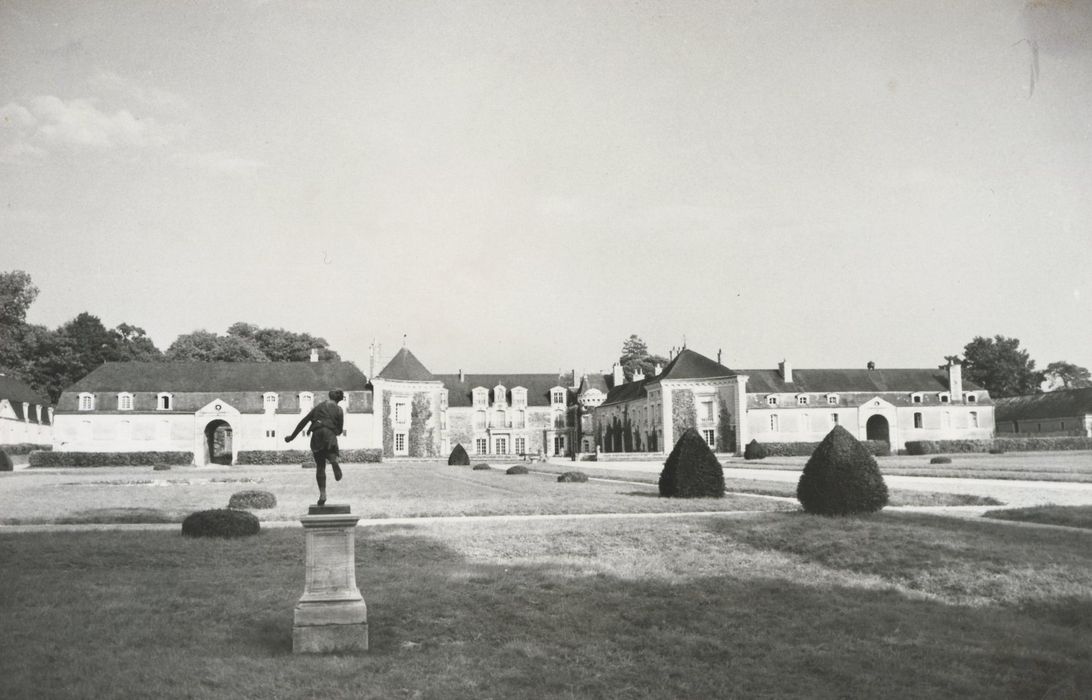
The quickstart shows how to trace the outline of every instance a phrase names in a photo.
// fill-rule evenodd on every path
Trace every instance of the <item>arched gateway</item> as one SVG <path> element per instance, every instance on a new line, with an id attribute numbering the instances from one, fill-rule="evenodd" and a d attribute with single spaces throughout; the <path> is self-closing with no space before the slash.
<path id="1" fill-rule="evenodd" d="M 209 421 L 204 430 L 205 438 L 205 456 L 204 463 L 231 465 L 233 460 L 233 431 L 231 426 L 227 421 L 220 419 Z"/>
<path id="2" fill-rule="evenodd" d="M 868 420 L 866 424 L 866 440 L 872 440 L 883 441 L 890 443 L 890 433 L 889 424 L 887 418 L 881 415 L 873 415 Z"/>

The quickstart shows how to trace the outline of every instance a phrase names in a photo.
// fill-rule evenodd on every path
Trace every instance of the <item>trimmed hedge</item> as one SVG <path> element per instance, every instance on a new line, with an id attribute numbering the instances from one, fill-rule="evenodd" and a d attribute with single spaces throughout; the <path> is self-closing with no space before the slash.
<path id="1" fill-rule="evenodd" d="M 756 443 L 761 446 L 765 453 L 765 457 L 773 457 L 811 456 L 822 442 L 765 442 L 767 443 Z M 891 454 L 890 445 L 887 441 L 869 440 L 857 441 L 874 456 L 887 456 Z"/>
<path id="2" fill-rule="evenodd" d="M 908 441 L 905 446 L 909 455 L 920 455 L 944 453 L 988 453 L 992 450 L 1011 451 L 1015 452 L 1092 450 L 1092 438 L 1076 436 L 1061 436 L 1057 437 L 1039 437 L 979 439 L 924 441 Z"/>
<path id="3" fill-rule="evenodd" d="M 225 509 L 198 511 L 186 517 L 182 524 L 182 535 L 192 537 L 215 537 L 230 538 L 256 535 L 260 530 L 260 524 L 258 518 L 253 514 L 243 510 Z"/>
<path id="4" fill-rule="evenodd" d="M 485 463 L 481 463 L 473 465 L 472 470 L 490 470 L 493 468 L 489 464 Z"/>
<path id="5" fill-rule="evenodd" d="M 582 483 L 588 481 L 588 476 L 582 472 L 576 471 L 569 471 L 558 476 L 557 481 L 563 483 Z"/>
<path id="6" fill-rule="evenodd" d="M 171 470 L 171 465 L 163 464 L 157 464 L 153 466 L 153 471 L 162 471 Z"/>
<path id="7" fill-rule="evenodd" d="M 27 455 L 34 451 L 52 451 L 52 445 L 48 444 L 19 443 L 1 445 L 3 449 L 8 455 L 15 456 Z"/>
<path id="8" fill-rule="evenodd" d="M 232 509 L 267 509 L 275 507 L 277 502 L 275 495 L 267 491 L 257 490 L 246 490 L 237 492 L 230 497 L 228 507 Z"/>
<path id="9" fill-rule="evenodd" d="M 667 459 L 659 478 L 658 486 L 661 497 L 695 498 L 720 498 L 724 496 L 725 485 L 722 467 L 705 441 L 694 428 L 688 428 L 677 442 Z"/>
<path id="10" fill-rule="evenodd" d="M 515 465 L 510 467 L 506 470 L 506 474 L 511 475 L 524 475 L 529 473 L 528 467 L 521 465 Z"/>
<path id="11" fill-rule="evenodd" d="M 193 463 L 194 456 L 193 452 L 169 451 L 103 452 L 36 451 L 29 453 L 29 467 L 91 467 L 114 466 L 145 466 L 157 464 L 174 465 L 188 465 Z"/>
<path id="12" fill-rule="evenodd" d="M 0 471 L 13 471 L 14 467 L 12 461 L 6 452 L 2 449 L 0 449 Z"/>
<path id="13" fill-rule="evenodd" d="M 763 459 L 767 456 L 767 452 L 763 444 L 758 442 L 756 439 L 752 439 L 745 447 L 744 452 L 744 458 L 747 460 L 758 460 Z"/>
<path id="14" fill-rule="evenodd" d="M 938 457 L 934 457 L 930 460 L 930 464 L 950 464 L 953 460 L 949 457 L 940 456 Z"/>
<path id="15" fill-rule="evenodd" d="M 835 426 L 819 445 L 806 464 L 797 486 L 797 498 L 808 513 L 827 515 L 846 515 L 875 512 L 883 508 L 888 502 L 888 491 L 874 456 L 843 426 Z"/>
<path id="16" fill-rule="evenodd" d="M 465 449 L 460 443 L 453 448 L 448 459 L 448 465 L 455 466 L 470 466 L 470 461 L 469 456 Z"/>
<path id="17" fill-rule="evenodd" d="M 238 452 L 236 464 L 243 465 L 301 464 L 306 467 L 311 467 L 315 466 L 313 454 L 310 450 L 247 450 Z M 378 463 L 382 461 L 382 450 L 374 447 L 364 449 L 346 449 L 339 452 L 339 463 Z"/>

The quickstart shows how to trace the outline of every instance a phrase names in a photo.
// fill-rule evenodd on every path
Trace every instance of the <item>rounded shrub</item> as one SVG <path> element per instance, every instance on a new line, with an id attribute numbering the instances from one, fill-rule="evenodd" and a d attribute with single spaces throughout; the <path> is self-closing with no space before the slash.
<path id="1" fill-rule="evenodd" d="M 448 459 L 448 465 L 457 466 L 469 466 L 470 464 L 469 456 L 465 449 L 460 443 L 453 448 Z"/>
<path id="2" fill-rule="evenodd" d="M 515 465 L 510 467 L 506 470 L 506 474 L 513 475 L 522 475 L 529 473 L 528 467 L 521 465 Z"/>
<path id="3" fill-rule="evenodd" d="M 569 471 L 558 476 L 557 481 L 564 483 L 582 483 L 588 481 L 588 477 L 585 473 L 578 471 Z"/>
<path id="4" fill-rule="evenodd" d="M 13 471 L 14 468 L 12 460 L 4 450 L 0 449 L 0 471 Z"/>
<path id="5" fill-rule="evenodd" d="M 754 439 L 745 446 L 744 453 L 744 458 L 747 460 L 759 460 L 767 457 L 767 451 L 765 447 Z"/>
<path id="6" fill-rule="evenodd" d="M 875 512 L 883 508 L 888 502 L 888 490 L 875 459 L 864 446 L 843 427 L 839 425 L 834 428 L 819 445 L 806 464 L 797 486 L 797 497 L 806 512 L 817 514 L 828 515 L 844 515 Z"/>
<path id="7" fill-rule="evenodd" d="M 249 536 L 258 534 L 260 527 L 259 519 L 253 514 L 243 510 L 227 509 L 216 509 L 196 512 L 191 514 L 185 518 L 182 524 L 182 535 L 192 537 L 216 537 L 229 538 Z"/>
<path id="8" fill-rule="evenodd" d="M 688 428 L 676 443 L 668 457 L 659 478 L 659 492 L 662 497 L 695 498 L 720 498 L 724 496 L 725 485 L 722 467 L 705 441 L 694 428 Z"/>
<path id="9" fill-rule="evenodd" d="M 485 463 L 481 463 L 473 465 L 472 470 L 490 470 L 493 468 L 489 464 Z"/>
<path id="10" fill-rule="evenodd" d="M 276 499 L 275 495 L 267 491 L 257 490 L 246 490 L 235 493 L 230 497 L 228 507 L 234 509 L 268 509 L 276 506 Z"/>
<path id="11" fill-rule="evenodd" d="M 950 457 L 942 456 L 932 457 L 929 464 L 948 464 L 952 463 L 952 459 Z"/>
<path id="12" fill-rule="evenodd" d="M 1004 454 L 1005 452 L 1004 448 L 999 448 L 995 447 L 988 450 L 989 454 Z"/>

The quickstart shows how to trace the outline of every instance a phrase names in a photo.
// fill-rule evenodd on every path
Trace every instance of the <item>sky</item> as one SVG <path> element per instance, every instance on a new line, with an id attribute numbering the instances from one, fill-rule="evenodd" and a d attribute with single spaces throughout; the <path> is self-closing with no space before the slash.
<path id="1" fill-rule="evenodd" d="M 1092 2 L 1000 0 L 629 2 L 137 2 L 0 0 L 0 270 L 27 270 L 41 291 L 27 319 L 53 328 L 87 310 L 111 327 L 123 322 L 143 327 L 161 349 L 196 328 L 223 333 L 235 321 L 313 333 L 368 372 L 371 343 L 382 345 L 380 363 L 405 343 L 433 372 L 609 371 L 628 335 L 638 334 L 659 354 L 684 344 L 733 368 L 767 368 L 786 358 L 796 367 L 931 367 L 978 335 L 1018 337 L 1041 368 L 1055 359 L 1092 365 Z"/>

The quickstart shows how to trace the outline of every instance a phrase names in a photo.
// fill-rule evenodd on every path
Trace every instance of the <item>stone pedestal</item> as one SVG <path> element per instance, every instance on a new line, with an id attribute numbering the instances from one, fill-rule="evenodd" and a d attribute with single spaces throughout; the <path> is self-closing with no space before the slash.
<path id="1" fill-rule="evenodd" d="M 306 575 L 305 590 L 294 611 L 293 653 L 323 653 L 368 650 L 367 608 L 355 581 L 355 529 L 360 517 L 352 515 L 348 505 L 331 504 L 323 506 L 310 506 L 308 515 L 301 518 L 306 540 Z"/>

